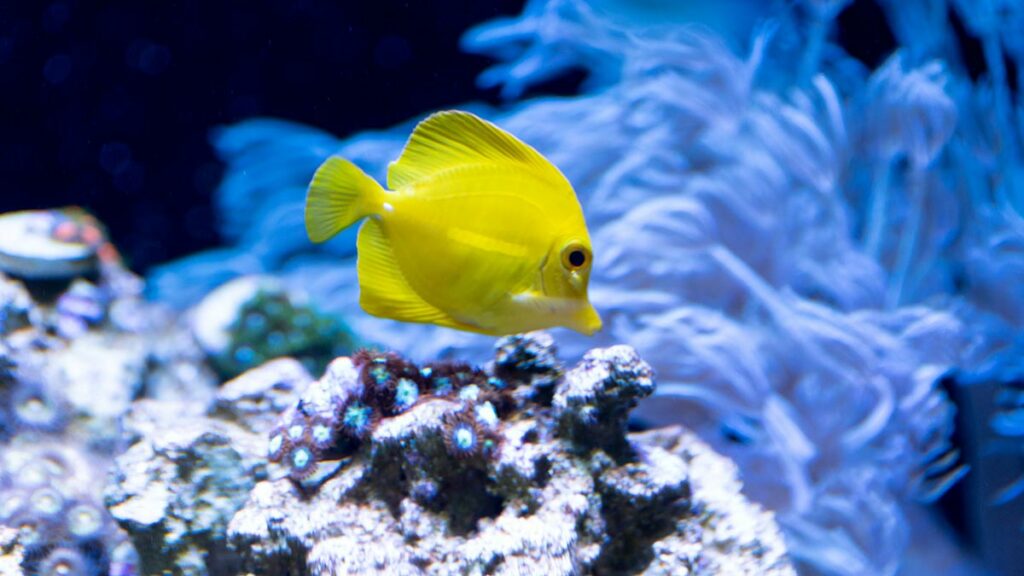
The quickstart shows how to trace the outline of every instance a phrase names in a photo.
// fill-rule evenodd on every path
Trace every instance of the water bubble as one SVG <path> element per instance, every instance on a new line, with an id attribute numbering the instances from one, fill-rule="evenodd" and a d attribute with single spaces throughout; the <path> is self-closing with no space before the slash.
<path id="1" fill-rule="evenodd" d="M 150 75 L 155 76 L 161 74 L 169 66 L 171 59 L 171 55 L 170 51 L 167 47 L 156 44 L 149 44 L 143 51 L 139 60 L 139 69 Z"/>
<path id="2" fill-rule="evenodd" d="M 6 62 L 10 57 L 14 49 L 14 39 L 10 37 L 0 37 L 0 64 Z"/>
<path id="3" fill-rule="evenodd" d="M 140 191 L 143 185 L 145 172 L 143 166 L 135 162 L 131 162 L 127 168 L 122 172 L 114 176 L 114 185 L 119 191 L 127 193 L 134 193 Z"/>
<path id="4" fill-rule="evenodd" d="M 72 69 L 72 60 L 67 54 L 58 54 L 49 58 L 44 66 L 43 73 L 45 79 L 52 85 L 60 85 L 70 76 Z"/>
<path id="5" fill-rule="evenodd" d="M 67 23 L 70 19 L 71 15 L 71 10 L 66 2 L 53 2 L 46 10 L 43 16 L 43 26 L 46 31 L 50 33 L 55 33 L 60 31 Z"/>
<path id="6" fill-rule="evenodd" d="M 251 364 L 256 360 L 256 355 L 252 348 L 244 346 L 237 349 L 234 355 L 236 362 L 245 365 Z"/>
<path id="7" fill-rule="evenodd" d="M 127 49 L 125 59 L 128 66 L 151 76 L 157 76 L 164 72 L 171 63 L 171 51 L 165 46 L 143 38 L 134 41 Z"/>
<path id="8" fill-rule="evenodd" d="M 100 152 L 100 164 L 105 171 L 112 175 L 117 175 L 123 173 L 130 166 L 132 159 L 131 149 L 126 144 L 119 142 L 109 142 L 102 145 Z"/>
<path id="9" fill-rule="evenodd" d="M 257 313 L 250 313 L 245 317 L 244 322 L 246 329 L 253 331 L 262 331 L 266 326 L 267 322 L 265 317 Z"/>
<path id="10" fill-rule="evenodd" d="M 412 50 L 408 41 L 404 38 L 397 36 L 384 36 L 377 44 L 374 50 L 374 57 L 376 64 L 382 68 L 393 69 L 403 66 L 412 56 Z"/>

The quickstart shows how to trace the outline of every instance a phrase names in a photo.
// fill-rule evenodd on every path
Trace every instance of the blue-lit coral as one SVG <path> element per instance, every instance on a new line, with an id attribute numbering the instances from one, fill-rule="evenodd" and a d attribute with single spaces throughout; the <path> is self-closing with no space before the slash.
<path id="1" fill-rule="evenodd" d="M 97 540 L 111 530 L 109 516 L 105 508 L 95 501 L 80 499 L 69 503 L 65 511 L 67 533 L 75 542 L 83 543 Z"/>
<path id="2" fill-rule="evenodd" d="M 570 439 L 579 449 L 588 450 L 600 447 L 613 457 L 620 459 L 629 459 L 632 449 L 625 441 L 628 415 L 641 399 L 651 395 L 655 391 L 654 374 L 647 364 L 629 361 L 636 352 L 628 346 L 616 346 L 601 351 L 601 355 L 588 353 L 584 356 L 578 370 L 566 376 L 564 385 L 553 398 L 554 413 L 559 422 L 561 434 Z"/>
<path id="3" fill-rule="evenodd" d="M 394 398 L 392 402 L 393 409 L 397 414 L 406 411 L 414 405 L 419 400 L 419 386 L 415 381 L 408 378 L 400 378 L 395 386 L 394 394 Z"/>
<path id="4" fill-rule="evenodd" d="M 644 434 L 629 434 L 625 427 L 628 409 L 652 390 L 651 369 L 627 346 L 593 350 L 553 386 L 553 403 L 528 390 L 530 378 L 504 380 L 495 390 L 489 365 L 481 378 L 447 397 L 424 394 L 410 410 L 380 419 L 369 438 L 311 490 L 273 474 L 256 485 L 228 527 L 227 535 L 249 569 L 257 573 L 464 573 L 482 570 L 526 574 L 634 573 L 671 574 L 689 571 L 726 574 L 741 573 L 787 576 L 794 574 L 771 516 L 739 495 L 734 466 L 678 427 Z M 357 368 L 352 359 L 342 358 L 288 410 L 318 413 L 335 398 L 372 395 L 362 384 L 368 362 Z M 498 343 L 511 362 L 530 363 L 526 351 L 544 348 L 544 335 L 532 335 Z M 515 408 L 499 419 L 496 407 L 479 399 L 493 393 L 510 396 Z M 593 423 L 587 442 L 558 423 L 562 421 Z M 597 406 L 610 418 L 591 420 L 578 414 Z M 295 544 L 285 547 L 270 544 L 283 538 Z M 562 365 L 555 360 L 550 367 L 562 374 Z M 435 362 L 428 373 L 445 367 Z"/>
<path id="5" fill-rule="evenodd" d="M 1024 53 L 1015 27 L 1024 13 L 1014 2 L 880 2 L 901 49 L 872 71 L 833 40 L 834 17 L 848 2 L 768 2 L 751 11 L 771 20 L 743 30 L 688 28 L 686 10 L 663 10 L 657 29 L 638 25 L 660 9 L 610 1 L 534 0 L 519 17 L 492 22 L 468 33 L 464 45 L 502 60 L 480 80 L 516 97 L 532 84 L 575 67 L 590 75 L 581 96 L 518 102 L 500 112 L 476 107 L 550 157 L 575 185 L 594 234 L 595 262 L 591 294 L 608 323 L 598 341 L 636 346 L 660 374 L 659 400 L 642 406 L 642 415 L 651 421 L 682 421 L 737 461 L 755 498 L 778 513 L 795 556 L 807 567 L 832 574 L 895 573 L 903 562 L 911 528 L 905 511 L 918 499 L 931 501 L 965 473 L 950 442 L 955 408 L 937 382 L 954 367 L 960 383 L 1009 380 L 1021 373 L 1024 344 L 1022 136 L 1007 63 L 1019 70 Z M 229 167 L 218 197 L 224 208 L 255 204 L 259 211 L 229 210 L 233 263 L 258 254 L 264 268 L 329 295 L 337 310 L 387 345 L 421 358 L 458 351 L 481 358 L 489 343 L 473 336 L 358 316 L 351 237 L 317 248 L 305 246 L 300 219 L 280 228 L 281 252 L 259 252 L 259 238 L 243 233 L 300 212 L 304 185 L 322 158 L 339 152 L 379 178 L 404 141 L 408 126 L 340 141 L 307 127 L 256 119 L 219 132 L 214 141 Z M 960 18 L 980 44 L 987 71 L 972 80 L 951 17 Z M 177 280 L 212 285 L 224 273 L 196 265 L 169 268 L 156 277 L 158 289 Z M 571 355 L 594 343 L 566 334 L 558 343 Z M 189 292 L 163 288 L 170 298 Z"/>
<path id="6" fill-rule="evenodd" d="M 368 402 L 377 407 L 382 415 L 395 415 L 408 410 L 419 399 L 420 387 L 426 387 L 426 381 L 420 368 L 394 353 L 377 353 L 367 350 L 361 350 L 354 355 L 353 362 L 361 368 L 361 377 L 364 387 L 369 393 Z"/>
<path id="7" fill-rule="evenodd" d="M 421 367 L 393 352 L 379 352 L 363 349 L 352 355 L 351 366 L 358 372 L 358 390 L 337 391 L 324 408 L 316 400 L 300 399 L 294 408 L 287 411 L 280 422 L 270 433 L 268 443 L 268 460 L 284 467 L 291 479 L 301 483 L 314 475 L 318 462 L 342 459 L 351 455 L 370 439 L 377 427 L 385 420 L 406 413 L 420 402 L 433 398 L 450 398 L 454 395 L 465 403 L 466 408 L 445 418 L 444 442 L 452 456 L 460 459 L 484 456 L 494 451 L 495 433 L 500 421 L 498 412 L 489 398 L 504 406 L 509 402 L 505 382 L 465 363 L 436 362 Z M 316 389 L 310 394 L 319 395 L 323 391 Z"/>
<path id="8" fill-rule="evenodd" d="M 272 429 L 269 436 L 267 448 L 268 459 L 285 467 L 290 477 L 298 481 L 304 480 L 314 473 L 318 459 L 335 444 L 335 422 L 322 416 L 308 416 L 297 410 L 292 413 L 290 418 Z"/>
<path id="9" fill-rule="evenodd" d="M 287 467 L 289 475 L 294 479 L 300 481 L 307 478 L 315 471 L 318 455 L 312 446 L 300 440 L 289 443 L 284 452 L 283 463 Z"/>
<path id="10" fill-rule="evenodd" d="M 92 485 L 87 481 L 92 473 L 87 462 L 66 448 L 30 450 L 20 447 L 8 451 L 3 462 L 10 474 L 2 491 L 4 495 L 0 508 L 0 523 L 18 531 L 18 542 L 24 551 L 23 569 L 30 574 L 95 576 L 108 573 L 113 552 L 124 539 L 112 523 L 106 510 L 89 491 Z"/>
<path id="11" fill-rule="evenodd" d="M 291 442 L 286 438 L 286 433 L 283 427 L 278 427 L 273 430 L 270 435 L 268 440 L 267 455 L 269 460 L 275 462 L 281 462 L 284 456 L 286 449 Z"/>
<path id="12" fill-rule="evenodd" d="M 112 520 L 102 501 L 106 467 L 120 446 L 122 418 L 137 395 L 166 393 L 171 386 L 201 393 L 213 385 L 191 340 L 156 308 L 141 301 L 141 281 L 121 265 L 119 256 L 97 222 L 83 213 L 65 210 L 23 213 L 16 219 L 4 217 L 2 234 L 21 249 L 17 266 L 11 266 L 11 243 L 5 244 L 4 270 L 19 277 L 0 275 L 0 466 L 0 524 L 15 529 L 14 541 L 7 543 L 23 552 L 20 569 L 27 574 L 129 574 L 138 571 L 132 547 Z M 11 227 L 25 216 L 36 228 L 19 230 Z"/>
<path id="13" fill-rule="evenodd" d="M 273 290 L 259 290 L 241 305 L 234 320 L 228 328 L 229 345 L 211 357 L 213 363 L 224 378 L 231 378 L 270 359 L 288 356 L 297 359 L 313 373 L 321 373 L 331 359 L 351 351 L 354 347 L 354 337 L 340 319 L 320 313 L 316 308 L 306 303 L 297 302 L 285 292 Z"/>
<path id="14" fill-rule="evenodd" d="M 336 423 L 327 417 L 321 416 L 313 416 L 309 422 L 309 440 L 315 449 L 321 452 L 328 450 L 335 444 Z"/>
<path id="15" fill-rule="evenodd" d="M 371 434 L 373 427 L 377 420 L 378 416 L 373 407 L 357 399 L 341 407 L 338 427 L 340 431 L 349 437 L 359 440 L 365 439 Z"/>
<path id="16" fill-rule="evenodd" d="M 47 388 L 45 384 L 33 379 L 24 379 L 18 383 L 10 393 L 9 416 L 13 425 L 24 431 L 55 433 L 60 432 L 66 427 L 70 416 L 70 410 L 65 400 Z"/>
<path id="17" fill-rule="evenodd" d="M 58 547 L 47 552 L 44 558 L 38 563 L 38 575 L 43 576 L 86 576 L 97 573 L 91 562 L 80 550 L 74 548 Z"/>
<path id="18" fill-rule="evenodd" d="M 445 419 L 444 438 L 449 454 L 457 458 L 468 458 L 476 456 L 482 453 L 482 446 L 483 442 L 482 431 L 476 421 L 475 414 L 464 410 L 448 414 Z"/>

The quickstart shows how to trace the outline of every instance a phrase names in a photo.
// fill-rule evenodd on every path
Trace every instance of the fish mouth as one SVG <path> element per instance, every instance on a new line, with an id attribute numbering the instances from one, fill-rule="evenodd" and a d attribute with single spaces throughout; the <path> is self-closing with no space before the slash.
<path id="1" fill-rule="evenodd" d="M 570 328 L 578 332 L 587 336 L 592 336 L 602 328 L 603 324 L 601 319 L 595 308 L 588 302 L 574 314 Z"/>

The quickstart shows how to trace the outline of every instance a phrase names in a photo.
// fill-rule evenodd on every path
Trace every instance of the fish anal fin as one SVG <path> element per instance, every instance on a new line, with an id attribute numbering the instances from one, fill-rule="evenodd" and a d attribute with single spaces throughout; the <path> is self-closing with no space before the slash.
<path id="1" fill-rule="evenodd" d="M 395 190 L 425 179 L 436 173 L 468 165 L 490 164 L 495 166 L 521 165 L 539 177 L 557 182 L 565 180 L 557 168 L 530 146 L 495 125 L 468 112 L 456 111 L 442 111 L 432 115 L 417 125 L 399 158 L 388 167 L 388 187 Z"/>
<path id="2" fill-rule="evenodd" d="M 357 242 L 358 254 L 357 269 L 360 286 L 360 305 L 368 314 L 409 322 L 430 323 L 460 329 L 480 332 L 480 328 L 460 322 L 441 310 L 422 299 L 410 285 L 402 273 L 394 254 L 393 249 L 380 222 L 374 219 L 367 219 L 361 227 Z"/>

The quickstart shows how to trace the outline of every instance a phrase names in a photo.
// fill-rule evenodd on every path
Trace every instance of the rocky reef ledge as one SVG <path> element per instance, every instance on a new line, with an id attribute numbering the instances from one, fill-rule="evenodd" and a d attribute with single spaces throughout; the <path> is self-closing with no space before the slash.
<path id="1" fill-rule="evenodd" d="M 537 333 L 499 340 L 494 361 L 482 369 L 447 361 L 418 366 L 395 354 L 364 351 L 336 359 L 316 382 L 300 363 L 286 358 L 262 365 L 225 384 L 207 413 L 183 411 L 179 402 L 137 401 L 124 426 L 132 444 L 117 460 L 105 495 L 110 512 L 136 545 L 143 573 L 305 575 L 400 574 L 794 574 L 773 515 L 743 498 L 735 466 L 680 427 L 637 433 L 627 432 L 628 412 L 655 387 L 651 368 L 627 345 L 589 351 L 571 370 L 559 365 L 551 337 Z"/>

